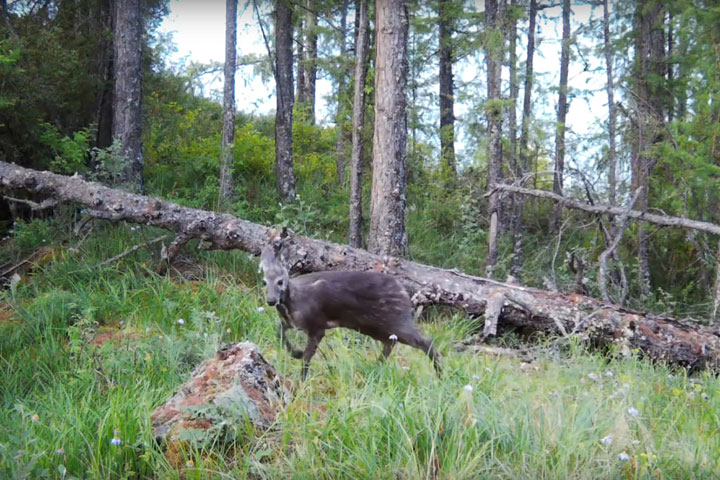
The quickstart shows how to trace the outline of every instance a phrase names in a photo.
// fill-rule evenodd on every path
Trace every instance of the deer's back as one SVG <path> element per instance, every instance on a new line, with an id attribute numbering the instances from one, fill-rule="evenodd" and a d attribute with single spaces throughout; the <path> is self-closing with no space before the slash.
<path id="1" fill-rule="evenodd" d="M 379 339 L 386 339 L 388 334 L 408 323 L 412 324 L 412 304 L 406 291 L 396 279 L 388 275 L 376 272 L 350 271 L 318 272 L 295 277 L 291 281 L 291 296 L 293 309 L 297 314 L 297 322 L 305 324 L 324 320 L 338 326 L 354 329 Z M 304 330 L 305 325 L 296 325 Z"/>

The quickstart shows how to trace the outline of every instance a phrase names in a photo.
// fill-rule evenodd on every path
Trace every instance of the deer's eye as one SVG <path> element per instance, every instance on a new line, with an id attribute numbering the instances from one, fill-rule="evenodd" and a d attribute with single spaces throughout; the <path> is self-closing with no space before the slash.
<path id="1" fill-rule="evenodd" d="M 262 280 L 262 285 L 265 286 L 267 286 L 267 283 L 265 279 Z"/>
<path id="2" fill-rule="evenodd" d="M 284 287 L 283 286 L 284 283 L 282 279 L 277 281 L 277 285 L 280 287 Z"/>

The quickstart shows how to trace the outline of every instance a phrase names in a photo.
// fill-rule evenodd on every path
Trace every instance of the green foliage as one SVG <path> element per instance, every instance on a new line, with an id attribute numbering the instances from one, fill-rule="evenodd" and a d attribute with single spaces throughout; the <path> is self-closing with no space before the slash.
<path id="1" fill-rule="evenodd" d="M 46 245 L 52 240 L 54 233 L 54 229 L 51 220 L 39 220 L 28 222 L 18 219 L 15 224 L 13 230 L 13 247 L 24 252 L 29 252 L 36 248 Z M 8 257 L 3 260 L 9 260 Z"/>
<path id="2" fill-rule="evenodd" d="M 50 162 L 50 167 L 54 172 L 63 174 L 86 173 L 88 170 L 87 159 L 93 133 L 92 131 L 86 128 L 79 130 L 68 136 L 62 136 L 57 129 L 52 124 L 44 123 L 40 125 L 42 132 L 39 137 L 39 142 L 53 151 L 53 158 Z"/>
<path id="3" fill-rule="evenodd" d="M 295 232 L 300 234 L 318 238 L 324 236 L 322 231 L 318 229 L 321 225 L 322 212 L 313 205 L 308 203 L 303 198 L 298 198 L 295 203 L 281 205 L 279 210 L 276 214 L 274 223 L 280 227 L 289 227 Z"/>

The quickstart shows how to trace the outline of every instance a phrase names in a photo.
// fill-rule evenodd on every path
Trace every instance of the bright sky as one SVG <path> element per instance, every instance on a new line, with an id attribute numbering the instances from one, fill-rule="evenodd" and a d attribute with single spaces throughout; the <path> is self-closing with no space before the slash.
<path id="1" fill-rule="evenodd" d="M 193 0 L 170 0 L 170 13 L 159 28 L 163 32 L 171 32 L 178 51 L 170 57 L 173 62 L 197 63 L 224 62 L 225 28 L 225 0 L 205 0 L 201 2 Z M 263 82 L 260 77 L 253 74 L 253 66 L 240 66 L 236 76 L 236 103 L 238 110 L 262 114 L 274 111 L 276 107 L 274 81 Z M 239 2 L 237 44 L 238 57 L 249 54 L 266 54 L 267 50 L 263 40 L 262 34 L 251 2 Z M 205 78 L 205 95 L 222 97 L 222 71 L 218 75 Z M 318 78 L 317 87 L 318 93 L 317 108 L 321 115 L 328 110 L 323 96 L 331 93 L 331 84 L 325 80 Z M 265 35 L 271 35 L 269 26 L 265 25 Z M 266 2 L 258 2 L 260 8 L 267 8 Z M 249 6 L 243 11 L 245 4 Z"/>
<path id="2" fill-rule="evenodd" d="M 206 0 L 199 2 L 192 0 L 171 0 L 170 13 L 159 29 L 164 32 L 172 32 L 177 51 L 171 58 L 173 62 L 195 63 L 224 62 L 225 6 L 224 0 Z M 587 93 L 572 98 L 567 120 L 569 131 L 582 135 L 597 132 L 607 116 L 606 97 L 604 91 L 605 77 L 604 70 L 595 73 L 591 71 L 602 66 L 598 57 L 590 54 L 590 71 L 585 71 L 583 62 L 574 53 L 570 65 L 570 89 L 595 89 L 597 93 Z M 540 40 L 535 57 L 536 88 L 545 92 L 543 99 L 535 97 L 535 114 L 550 121 L 554 120 L 557 97 L 556 90 L 552 90 L 559 80 L 560 41 L 562 26 L 560 20 L 560 6 L 542 11 L 543 16 L 551 20 L 538 19 Z M 253 66 L 239 67 L 236 79 L 236 103 L 239 110 L 258 113 L 268 113 L 275 110 L 274 83 L 271 79 L 266 83 L 253 73 Z M 238 55 L 254 54 L 264 54 L 266 50 L 257 19 L 250 2 L 240 2 L 240 12 L 238 23 Z M 328 111 L 328 103 L 324 97 L 332 94 L 332 85 L 326 80 L 319 77 L 317 88 L 317 110 L 320 123 L 332 122 L 333 112 Z M 204 94 L 220 99 L 222 87 L 222 72 L 204 79 Z M 572 31 L 587 22 L 591 14 L 591 7 L 587 5 L 573 6 Z M 519 33 L 518 44 L 518 58 L 524 60 L 524 49 L 527 39 L 525 33 Z M 593 154 L 578 146 L 575 152 L 577 163 L 587 159 Z M 457 68 L 458 79 L 477 75 L 477 71 Z M 458 114 L 462 114 L 464 108 L 458 104 Z M 596 17 L 603 12 L 597 8 L 594 13 Z M 519 109 L 522 99 L 522 89 L 518 103 Z M 267 24 L 265 34 L 270 34 Z M 251 5 L 243 11 L 244 5 Z"/>

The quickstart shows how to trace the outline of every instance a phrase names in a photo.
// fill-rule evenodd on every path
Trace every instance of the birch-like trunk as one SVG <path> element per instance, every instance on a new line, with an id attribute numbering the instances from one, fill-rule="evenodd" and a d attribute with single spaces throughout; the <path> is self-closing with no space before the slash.
<path id="1" fill-rule="evenodd" d="M 221 148 L 219 205 L 221 210 L 226 209 L 232 200 L 232 172 L 234 153 L 235 107 L 235 78 L 236 64 L 237 0 L 226 0 L 226 23 L 225 46 L 224 82 L 223 97 L 223 118 Z"/>
<path id="2" fill-rule="evenodd" d="M 294 202 L 296 197 L 295 182 L 292 153 L 293 91 L 293 67 L 292 42 L 293 36 L 291 3 L 287 0 L 278 0 L 276 5 L 275 18 L 275 37 L 276 49 L 275 62 L 276 102 L 277 106 L 275 128 L 276 173 L 277 189 L 282 202 Z"/>
<path id="3" fill-rule="evenodd" d="M 486 26 L 488 38 L 486 44 L 487 86 L 487 108 L 489 145 L 488 150 L 488 183 L 492 184 L 500 182 L 502 171 L 502 144 L 501 139 L 502 109 L 500 105 L 500 99 L 501 69 L 503 53 L 503 44 L 498 42 L 489 36 L 501 33 L 500 25 L 502 21 L 501 3 L 496 0 L 487 0 L 485 4 Z M 492 279 L 497 260 L 497 241 L 500 228 L 499 221 L 499 211 L 500 203 L 497 195 L 491 193 L 488 206 L 488 214 L 490 218 L 490 226 L 488 234 L 488 253 L 486 263 L 486 276 Z"/>

